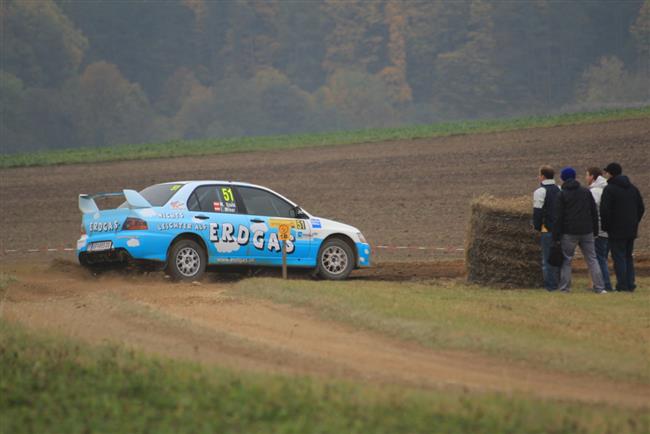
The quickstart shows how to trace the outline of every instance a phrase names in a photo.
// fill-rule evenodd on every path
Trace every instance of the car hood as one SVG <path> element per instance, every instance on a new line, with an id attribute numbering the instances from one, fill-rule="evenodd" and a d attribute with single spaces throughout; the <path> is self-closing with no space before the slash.
<path id="1" fill-rule="evenodd" d="M 357 233 L 361 231 L 355 227 L 329 219 L 318 217 L 312 217 L 311 220 L 313 229 L 318 230 L 319 228 L 314 227 L 314 220 L 320 221 L 321 225 L 321 229 L 326 230 L 334 230 L 342 232 Z"/>

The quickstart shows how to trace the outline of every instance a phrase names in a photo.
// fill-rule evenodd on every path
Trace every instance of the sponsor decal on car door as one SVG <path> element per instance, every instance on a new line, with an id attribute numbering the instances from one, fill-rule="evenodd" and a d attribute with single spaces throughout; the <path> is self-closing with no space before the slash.
<path id="1" fill-rule="evenodd" d="M 256 262 L 271 265 L 280 265 L 282 260 L 282 245 L 278 234 L 278 230 L 281 224 L 288 224 L 291 228 L 291 234 L 290 239 L 286 241 L 288 264 L 293 265 L 305 264 L 309 255 L 311 239 L 311 230 L 305 220 L 291 218 L 294 206 L 277 196 L 265 190 L 252 187 L 240 187 L 238 189 L 239 196 L 249 215 L 249 220 L 251 241 L 249 245 L 249 256 L 255 258 Z"/>
<path id="2" fill-rule="evenodd" d="M 225 185 L 199 186 L 192 194 L 188 201 L 188 209 L 192 213 L 192 220 L 204 222 L 207 226 L 207 231 L 202 234 L 208 249 L 209 263 L 225 264 L 248 263 L 248 245 L 250 241 L 250 233 L 247 215 L 239 214 L 239 207 L 232 187 Z"/>

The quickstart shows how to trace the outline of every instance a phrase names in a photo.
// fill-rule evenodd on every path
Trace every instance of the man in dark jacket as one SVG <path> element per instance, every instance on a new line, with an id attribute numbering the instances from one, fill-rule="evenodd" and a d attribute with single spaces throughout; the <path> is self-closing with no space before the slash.
<path id="1" fill-rule="evenodd" d="M 533 228 L 541 233 L 542 263 L 544 286 L 546 290 L 553 291 L 558 289 L 560 273 L 560 268 L 552 265 L 548 261 L 550 254 L 552 243 L 552 236 L 553 224 L 555 220 L 555 210 L 554 210 L 556 198 L 560 191 L 555 182 L 555 173 L 553 168 L 549 166 L 542 166 L 539 171 L 538 178 L 541 186 L 535 190 L 533 197 Z"/>
<path id="2" fill-rule="evenodd" d="M 608 233 L 610 246 L 617 280 L 616 291 L 632 291 L 636 288 L 633 258 L 634 241 L 638 235 L 638 227 L 645 211 L 643 200 L 639 191 L 630 181 L 627 176 L 622 175 L 622 166 L 617 163 L 611 163 L 605 169 L 605 175 L 608 179 L 608 183 L 603 192 L 600 206 L 602 229 Z"/>
<path id="3" fill-rule="evenodd" d="M 599 232 L 599 220 L 598 211 L 593 197 L 590 191 L 580 185 L 576 178 L 576 171 L 569 167 L 562 170 L 561 177 L 563 182 L 562 190 L 558 195 L 556 202 L 556 219 L 553 230 L 553 240 L 561 242 L 562 251 L 565 259 L 562 266 L 559 290 L 569 292 L 571 285 L 571 274 L 572 270 L 571 263 L 575 253 L 575 249 L 579 245 L 587 264 L 592 279 L 594 291 L 598 293 L 606 293 L 604 282 L 595 251 L 595 239 Z"/>

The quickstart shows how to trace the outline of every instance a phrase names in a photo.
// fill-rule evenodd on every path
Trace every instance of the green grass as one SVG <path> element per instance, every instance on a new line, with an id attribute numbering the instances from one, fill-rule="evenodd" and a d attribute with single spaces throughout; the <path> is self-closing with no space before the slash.
<path id="1" fill-rule="evenodd" d="M 6 296 L 7 288 L 9 284 L 16 281 L 15 277 L 9 274 L 0 271 L 0 313 L 1 315 L 2 304 Z"/>
<path id="2" fill-rule="evenodd" d="M 2 272 L 0 272 L 0 290 L 4 290 L 8 285 L 16 280 L 15 277 L 9 274 Z"/>
<path id="3" fill-rule="evenodd" d="M 35 335 L 0 320 L 0 432 L 13 434 L 30 433 L 272 433 L 499 433 L 642 433 L 650 430 L 650 417 L 647 412 L 610 406 L 550 401 L 514 395 L 483 394 L 458 390 L 422 391 L 273 375 L 241 373 L 184 362 L 149 357 L 115 346 L 91 347 L 48 335 Z"/>
<path id="4" fill-rule="evenodd" d="M 250 279 L 239 282 L 232 292 L 236 295 L 261 298 L 308 308 L 323 318 L 343 322 L 399 338 L 411 340 L 431 348 L 475 351 L 510 360 L 519 361 L 544 369 L 591 374 L 622 380 L 650 383 L 650 345 L 650 279 L 639 279 L 640 288 L 633 294 L 614 293 L 600 296 L 579 288 L 586 288 L 587 282 L 579 279 L 574 283 L 575 291 L 569 294 L 552 293 L 536 290 L 493 290 L 451 281 L 437 281 L 429 283 L 399 283 L 350 281 L 346 282 L 319 282 L 295 280 Z"/>
<path id="5" fill-rule="evenodd" d="M 62 164 L 104 162 L 110 161 L 209 155 L 252 151 L 294 149 L 322 146 L 332 146 L 392 140 L 406 140 L 476 133 L 501 132 L 522 129 L 591 123 L 605 121 L 646 117 L 650 116 L 650 106 L 641 108 L 608 110 L 593 112 L 494 120 L 458 121 L 406 127 L 311 134 L 275 136 L 212 139 L 185 141 L 171 141 L 166 143 L 121 145 L 101 148 L 76 148 L 17 154 L 0 155 L 0 168 L 28 166 L 42 166 Z"/>

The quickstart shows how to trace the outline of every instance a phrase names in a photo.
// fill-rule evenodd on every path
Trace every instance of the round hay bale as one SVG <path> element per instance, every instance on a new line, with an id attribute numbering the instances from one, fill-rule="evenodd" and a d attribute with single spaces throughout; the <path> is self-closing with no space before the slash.
<path id="1" fill-rule="evenodd" d="M 478 284 L 512 288 L 533 288 L 542 286 L 541 253 L 539 243 L 539 234 L 532 229 L 532 206 L 530 198 L 497 198 L 485 195 L 473 200 L 471 204 L 471 214 L 466 243 L 466 264 L 469 281 Z"/>

